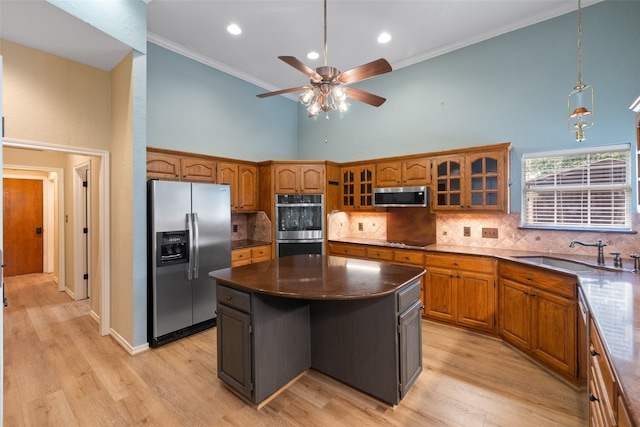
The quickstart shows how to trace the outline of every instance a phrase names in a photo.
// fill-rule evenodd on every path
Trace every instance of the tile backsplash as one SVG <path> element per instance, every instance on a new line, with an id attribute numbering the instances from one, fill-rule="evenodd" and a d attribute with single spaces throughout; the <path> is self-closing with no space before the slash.
<path id="1" fill-rule="evenodd" d="M 619 251 L 628 266 L 631 261 L 629 255 L 633 253 L 640 253 L 640 239 L 637 233 L 628 233 L 540 230 L 520 228 L 520 212 L 508 214 L 436 214 L 436 243 L 439 244 L 546 252 L 593 256 L 597 253 L 595 248 L 576 245 L 573 249 L 569 247 L 570 240 L 580 240 L 586 242 L 594 242 L 601 239 L 608 244 L 604 249 L 607 259 L 611 258 L 610 252 Z M 329 239 L 356 238 L 387 240 L 387 225 L 389 212 L 370 212 L 354 213 L 348 212 L 334 212 L 328 216 L 327 227 Z M 498 238 L 482 237 L 482 228 L 496 228 L 498 233 Z M 633 214 L 633 230 L 640 233 L 640 214 Z M 464 236 L 465 227 L 469 228 L 469 236 Z M 421 240 L 419 235 L 413 240 Z"/>
<path id="2" fill-rule="evenodd" d="M 231 241 L 248 240 L 254 240 L 267 242 L 271 242 L 271 222 L 264 211 L 260 211 L 256 213 L 232 213 L 231 218 L 231 225 L 232 229 L 231 236 Z"/>

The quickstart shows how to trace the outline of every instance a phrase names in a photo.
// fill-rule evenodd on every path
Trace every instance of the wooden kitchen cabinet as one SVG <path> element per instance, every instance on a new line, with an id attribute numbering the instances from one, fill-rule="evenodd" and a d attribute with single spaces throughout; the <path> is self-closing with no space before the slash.
<path id="1" fill-rule="evenodd" d="M 414 186 L 421 186 L 430 184 L 431 180 L 431 160 L 428 158 L 417 158 L 398 161 L 378 163 L 375 165 L 376 183 L 376 187 L 391 187 Z"/>
<path id="2" fill-rule="evenodd" d="M 232 212 L 249 212 L 258 210 L 258 177 L 257 166 L 248 164 L 225 162 L 219 162 L 217 168 L 217 182 L 220 184 L 229 184 L 231 189 L 231 208 Z"/>
<path id="3" fill-rule="evenodd" d="M 459 211 L 463 210 L 472 211 L 507 212 L 508 207 L 509 153 L 508 146 L 503 149 L 487 152 L 461 154 L 433 158 L 432 176 L 433 188 L 432 207 L 433 211 Z"/>
<path id="4" fill-rule="evenodd" d="M 351 210 L 374 210 L 373 197 L 374 169 L 372 165 L 363 165 L 359 166 L 341 167 L 341 209 L 346 211 Z"/>
<path id="5" fill-rule="evenodd" d="M 216 161 L 207 158 L 191 156 L 186 156 L 161 152 L 147 151 L 147 158 L 146 162 L 147 172 L 147 179 L 172 180 L 176 181 L 203 182 L 216 183 Z"/>
<path id="6" fill-rule="evenodd" d="M 329 242 L 329 255 L 334 255 L 351 257 L 358 258 L 366 258 L 367 254 L 367 247 L 363 245 L 359 245 L 346 243 L 334 242 Z"/>
<path id="7" fill-rule="evenodd" d="M 276 194 L 292 194 L 296 193 L 321 194 L 324 192 L 324 165 L 298 164 L 277 164 L 274 166 L 275 184 L 275 190 Z"/>
<path id="8" fill-rule="evenodd" d="M 504 339 L 524 351 L 574 383 L 579 381 L 577 341 L 577 284 L 575 276 L 552 272 L 548 269 L 533 267 L 510 261 L 501 261 L 499 268 L 499 287 L 500 299 L 499 332 Z"/>
<path id="9" fill-rule="evenodd" d="M 236 267 L 253 263 L 267 261 L 271 259 L 271 245 L 262 245 L 258 246 L 231 250 L 231 266 Z"/>
<path id="10" fill-rule="evenodd" d="M 445 321 L 472 328 L 487 331 L 495 331 L 497 296 L 495 282 L 495 272 L 496 260 L 488 258 L 456 254 L 447 254 L 427 253 L 425 263 L 427 272 L 425 278 L 425 317 Z"/>

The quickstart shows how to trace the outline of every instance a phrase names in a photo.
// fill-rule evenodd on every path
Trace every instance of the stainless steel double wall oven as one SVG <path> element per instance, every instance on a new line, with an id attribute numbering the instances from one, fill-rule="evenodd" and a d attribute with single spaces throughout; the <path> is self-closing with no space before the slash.
<path id="1" fill-rule="evenodd" d="M 324 254 L 324 229 L 325 225 L 323 195 L 319 194 L 299 194 L 289 195 L 277 194 L 276 199 L 276 247 L 277 257 L 301 254 Z"/>

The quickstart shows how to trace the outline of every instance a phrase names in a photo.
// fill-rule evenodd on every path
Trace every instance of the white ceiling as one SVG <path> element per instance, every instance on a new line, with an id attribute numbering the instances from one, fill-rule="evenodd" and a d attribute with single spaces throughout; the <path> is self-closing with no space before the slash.
<path id="1" fill-rule="evenodd" d="M 268 91 L 308 84 L 308 78 L 276 57 L 283 55 L 291 55 L 313 68 L 323 65 L 324 22 L 323 0 L 268 1 L 263 0 L 148 0 L 148 39 L 152 42 L 197 60 L 262 87 Z M 327 11 L 328 65 L 344 71 L 382 57 L 387 59 L 395 70 L 483 40 L 576 10 L 577 0 L 328 0 Z M 110 70 L 130 51 L 127 46 L 42 0 L 0 0 L 0 37 L 21 44 L 102 69 Z M 236 23 L 244 29 L 240 36 L 231 36 L 225 29 L 231 23 Z M 385 45 L 377 44 L 376 37 L 383 31 L 390 33 L 393 39 Z M 308 60 L 305 55 L 312 50 L 319 52 L 321 57 L 314 61 Z M 582 8 L 603 0 L 583 0 Z"/>

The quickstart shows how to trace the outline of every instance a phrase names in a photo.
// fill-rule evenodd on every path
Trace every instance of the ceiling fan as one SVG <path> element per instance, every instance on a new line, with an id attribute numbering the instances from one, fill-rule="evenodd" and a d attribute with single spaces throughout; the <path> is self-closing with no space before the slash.
<path id="1" fill-rule="evenodd" d="M 382 58 L 341 73 L 336 67 L 327 66 L 327 0 L 324 0 L 324 65 L 314 70 L 292 56 L 279 56 L 278 58 L 300 71 L 310 78 L 310 86 L 301 86 L 260 94 L 256 97 L 261 98 L 299 91 L 305 91 L 299 95 L 299 101 L 306 106 L 310 117 L 318 115 L 321 111 L 328 112 L 332 110 L 346 111 L 349 105 L 345 99 L 350 98 L 377 107 L 383 104 L 387 99 L 356 88 L 343 86 L 392 71 L 392 68 L 388 61 Z"/>

